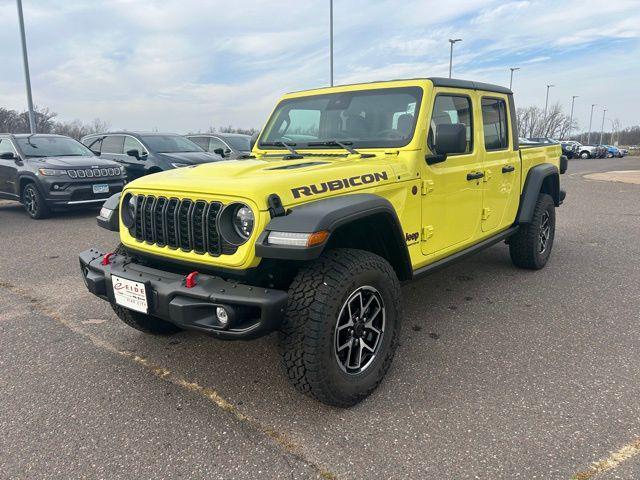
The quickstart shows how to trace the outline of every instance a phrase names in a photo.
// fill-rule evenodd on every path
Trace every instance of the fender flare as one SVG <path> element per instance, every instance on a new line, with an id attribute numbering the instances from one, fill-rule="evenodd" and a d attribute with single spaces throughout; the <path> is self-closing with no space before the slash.
<path id="1" fill-rule="evenodd" d="M 361 193 L 345 195 L 313 201 L 292 209 L 288 215 L 275 217 L 270 220 L 256 242 L 256 255 L 263 258 L 285 259 L 292 260 L 312 260 L 320 256 L 330 241 L 333 233 L 341 227 L 353 222 L 375 216 L 383 216 L 388 223 L 393 244 L 388 246 L 397 253 L 400 265 L 393 265 L 400 277 L 410 277 L 412 271 L 410 259 L 403 231 L 395 210 L 388 200 L 377 195 Z M 268 234 L 273 231 L 297 233 L 310 233 L 322 231 L 329 231 L 329 236 L 322 244 L 310 247 L 275 245 L 268 245 L 267 240 Z"/>
<path id="2" fill-rule="evenodd" d="M 22 192 L 24 182 L 34 183 L 36 187 L 42 196 L 46 198 L 45 192 L 43 191 L 42 186 L 37 176 L 30 172 L 24 172 L 17 175 L 16 193 L 18 196 L 20 201 L 22 201 Z"/>
<path id="3" fill-rule="evenodd" d="M 516 224 L 527 224 L 531 222 L 538 197 L 543 188 L 552 196 L 555 205 L 559 206 L 561 203 L 559 181 L 559 170 L 555 165 L 546 163 L 533 166 L 528 172 L 520 199 L 520 203 L 518 213 L 516 217 Z"/>

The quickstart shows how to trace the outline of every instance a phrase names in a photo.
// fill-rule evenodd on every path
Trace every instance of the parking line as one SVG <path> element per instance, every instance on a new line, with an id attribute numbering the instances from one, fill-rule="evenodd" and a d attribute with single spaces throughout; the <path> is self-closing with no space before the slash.
<path id="1" fill-rule="evenodd" d="M 623 462 L 639 454 L 640 452 L 640 439 L 637 439 L 625 445 L 617 451 L 613 452 L 605 459 L 593 463 L 589 469 L 575 474 L 572 478 L 572 480 L 586 480 L 590 479 L 594 476 L 606 471 L 612 470 L 616 468 Z"/>
<path id="2" fill-rule="evenodd" d="M 155 364 L 150 360 L 132 352 L 119 349 L 112 344 L 91 333 L 84 330 L 48 307 L 41 299 L 34 297 L 27 291 L 8 282 L 4 281 L 0 277 L 0 288 L 4 288 L 28 301 L 31 307 L 37 310 L 42 314 L 65 326 L 74 333 L 81 335 L 89 340 L 97 347 L 130 360 L 143 367 L 158 378 L 174 385 L 202 396 L 221 409 L 233 415 L 238 421 L 247 424 L 273 440 L 289 454 L 314 469 L 320 478 L 328 480 L 337 480 L 337 476 L 328 470 L 324 469 L 305 457 L 300 447 L 279 432 L 263 424 L 258 420 L 242 412 L 235 406 L 222 397 L 218 392 L 211 388 L 202 386 L 195 382 L 191 382 L 167 369 Z"/>

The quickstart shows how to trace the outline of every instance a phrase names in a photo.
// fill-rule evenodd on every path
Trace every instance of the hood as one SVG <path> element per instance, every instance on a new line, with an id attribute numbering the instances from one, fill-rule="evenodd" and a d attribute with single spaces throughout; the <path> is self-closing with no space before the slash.
<path id="1" fill-rule="evenodd" d="M 48 157 L 36 159 L 42 161 L 42 167 L 50 167 L 55 168 L 66 167 L 79 168 L 102 167 L 118 167 L 121 165 L 114 161 L 93 156 L 62 156 L 58 157 Z"/>
<path id="2" fill-rule="evenodd" d="M 230 160 L 207 164 L 170 170 L 137 179 L 127 186 L 133 190 L 144 189 L 167 192 L 167 195 L 182 192 L 187 196 L 200 194 L 214 196 L 241 197 L 253 200 L 262 209 L 266 209 L 266 199 L 272 193 L 278 194 L 286 207 L 324 197 L 352 192 L 395 181 L 399 177 L 403 177 L 409 173 L 394 171 L 396 155 L 381 154 L 370 158 L 361 158 L 357 156 L 310 156 L 302 159 L 292 160 L 274 157 L 240 160 Z"/>
<path id="3" fill-rule="evenodd" d="M 215 154 L 207 152 L 177 152 L 175 153 L 156 153 L 156 156 L 169 162 L 190 164 L 192 165 L 213 162 L 220 161 L 221 157 Z"/>

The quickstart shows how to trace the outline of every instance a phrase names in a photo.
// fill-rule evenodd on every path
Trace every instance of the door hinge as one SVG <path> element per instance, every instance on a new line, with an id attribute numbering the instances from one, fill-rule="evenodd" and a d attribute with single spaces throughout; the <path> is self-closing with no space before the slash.
<path id="1" fill-rule="evenodd" d="M 432 225 L 427 225 L 429 226 L 424 226 L 422 229 L 422 241 L 426 241 L 433 236 L 434 228 Z"/>
<path id="2" fill-rule="evenodd" d="M 427 195 L 427 194 L 432 192 L 434 187 L 434 182 L 431 180 L 423 180 L 422 183 L 421 190 L 421 194 L 423 195 Z"/>
<path id="3" fill-rule="evenodd" d="M 484 172 L 485 174 L 483 178 L 483 182 L 488 182 L 492 175 L 492 171 L 488 169 Z"/>
<path id="4" fill-rule="evenodd" d="M 483 208 L 482 211 L 482 220 L 487 220 L 490 215 L 491 211 L 491 209 L 489 208 Z"/>

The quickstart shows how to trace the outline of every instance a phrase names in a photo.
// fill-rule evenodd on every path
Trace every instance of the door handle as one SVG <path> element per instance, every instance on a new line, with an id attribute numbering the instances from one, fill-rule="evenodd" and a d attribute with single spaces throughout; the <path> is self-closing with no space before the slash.
<path id="1" fill-rule="evenodd" d="M 515 170 L 515 166 L 511 165 L 507 165 L 502 167 L 502 173 L 509 173 L 514 171 Z"/>
<path id="2" fill-rule="evenodd" d="M 484 173 L 482 172 L 471 172 L 473 173 L 468 173 L 466 178 L 470 181 L 472 180 L 476 180 L 484 177 Z"/>

